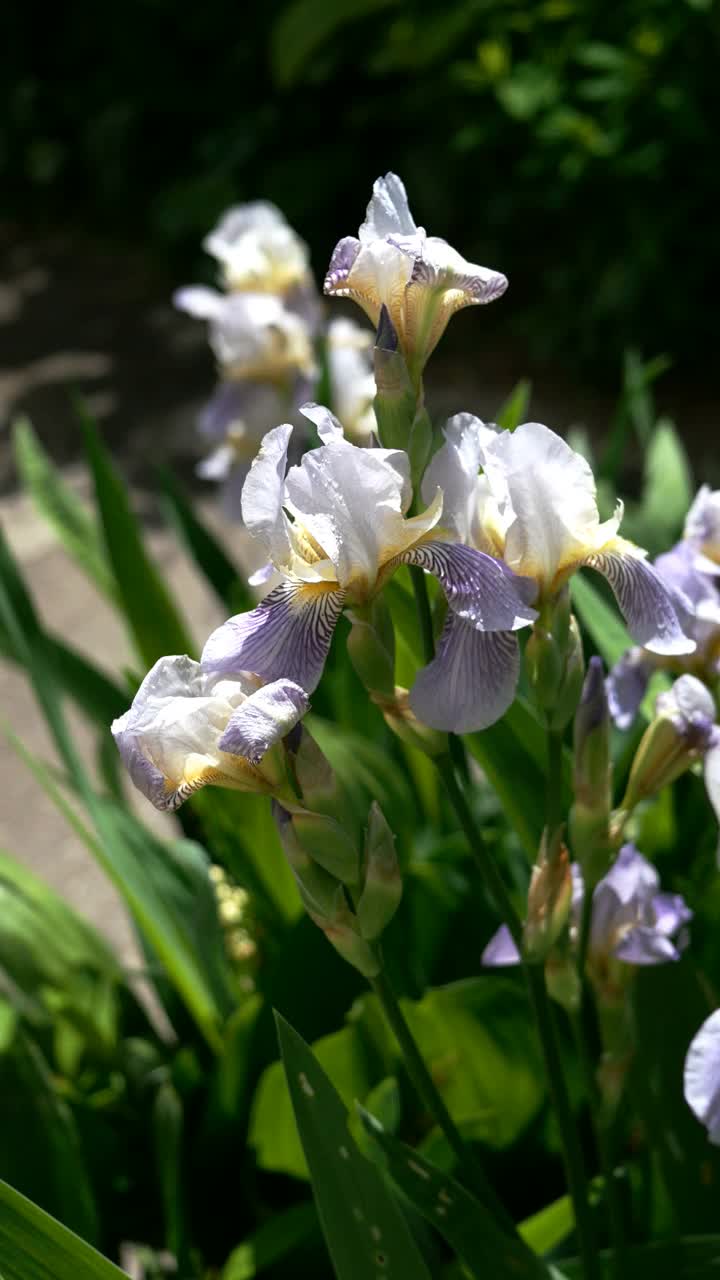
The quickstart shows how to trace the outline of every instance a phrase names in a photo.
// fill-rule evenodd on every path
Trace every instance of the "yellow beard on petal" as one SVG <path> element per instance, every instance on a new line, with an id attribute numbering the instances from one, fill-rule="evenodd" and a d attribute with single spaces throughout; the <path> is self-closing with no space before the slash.
<path id="1" fill-rule="evenodd" d="M 172 795 L 176 807 L 196 791 L 208 785 L 217 785 L 244 791 L 265 791 L 269 789 L 268 784 L 259 770 L 244 758 L 219 751 L 216 759 L 209 756 L 192 753 L 185 760 L 182 778 L 165 778 L 165 786 L 168 793 Z"/>

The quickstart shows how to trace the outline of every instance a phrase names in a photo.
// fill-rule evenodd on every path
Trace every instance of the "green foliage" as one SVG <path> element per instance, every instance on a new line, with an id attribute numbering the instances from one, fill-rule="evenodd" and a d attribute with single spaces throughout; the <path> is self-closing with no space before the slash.
<path id="1" fill-rule="evenodd" d="M 6 1184 L 0 1183 L 0 1272 L 5 1280 L 123 1280 L 125 1274 L 87 1244 Z"/>
<path id="2" fill-rule="evenodd" d="M 357 1149 L 347 1127 L 347 1113 L 343 1103 L 309 1048 L 285 1021 L 278 1017 L 277 1022 L 282 1055 L 295 1117 L 312 1176 L 317 1209 L 338 1280 L 374 1280 L 384 1271 L 389 1280 L 401 1280 L 411 1275 L 419 1280 L 430 1280 L 430 1275 L 399 1208 L 377 1172 Z"/>

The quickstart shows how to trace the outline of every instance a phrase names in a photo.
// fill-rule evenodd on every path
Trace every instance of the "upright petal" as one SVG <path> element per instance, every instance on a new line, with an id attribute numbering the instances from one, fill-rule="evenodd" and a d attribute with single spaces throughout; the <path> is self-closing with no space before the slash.
<path id="1" fill-rule="evenodd" d="M 428 531 L 439 519 L 441 503 L 423 515 L 406 521 L 403 514 L 408 494 L 407 461 L 396 451 L 360 448 L 342 440 L 334 440 L 305 454 L 300 465 L 289 470 L 286 482 L 287 509 L 312 536 L 334 566 L 340 586 L 361 594 L 372 589 L 382 566 Z"/>
<path id="2" fill-rule="evenodd" d="M 432 459 L 426 471 L 422 484 L 422 498 L 429 503 L 438 488 L 443 492 L 443 526 L 455 535 L 459 541 L 474 545 L 477 541 L 478 503 L 478 481 L 484 443 L 497 433 L 470 413 L 459 413 L 449 419 L 443 430 L 445 443 Z"/>
<path id="3" fill-rule="evenodd" d="M 359 231 L 360 242 L 364 243 L 394 235 L 405 236 L 413 236 L 419 231 L 410 212 L 405 187 L 401 179 L 391 171 L 384 176 L 377 179 L 373 186 L 373 195 L 367 207 L 366 218 Z"/>
<path id="4" fill-rule="evenodd" d="M 707 1129 L 710 1142 L 720 1146 L 720 1010 L 716 1010 L 702 1025 L 690 1045 L 684 1067 L 684 1089 L 686 1101 L 696 1116 Z"/>
<path id="5" fill-rule="evenodd" d="M 505 546 L 505 560 L 516 572 L 534 577 L 546 591 L 554 590 L 557 578 L 582 563 L 588 554 L 598 550 L 616 533 L 619 517 L 600 525 L 594 477 L 587 461 L 556 434 L 540 423 L 525 423 L 512 432 L 501 432 L 488 442 L 483 451 L 483 466 L 493 497 L 508 518 Z"/>
<path id="6" fill-rule="evenodd" d="M 486 631 L 514 631 L 533 622 L 538 614 L 528 603 L 536 595 L 536 585 L 532 580 L 518 577 L 502 562 L 462 544 L 427 540 L 398 556 L 399 562 L 418 565 L 439 579 L 454 613 L 472 623 L 476 628 Z"/>
<path id="7" fill-rule="evenodd" d="M 513 633 L 501 631 L 483 632 L 450 611 L 438 645 L 436 656 L 418 675 L 410 692 L 410 706 L 417 717 L 431 728 L 460 734 L 482 730 L 500 718 L 511 704 L 515 696 L 520 664 L 518 643 Z"/>
<path id="8" fill-rule="evenodd" d="M 289 529 L 289 522 L 283 508 L 287 452 L 293 428 L 290 424 L 284 424 L 273 429 L 266 434 L 244 484 L 242 495 L 242 513 L 244 522 L 248 530 L 262 545 L 271 561 L 279 567 L 290 563 L 292 556 L 292 546 Z"/>
<path id="9" fill-rule="evenodd" d="M 521 960 L 519 952 L 513 940 L 507 925 L 502 925 L 484 949 L 481 959 L 481 964 L 485 967 L 497 967 L 520 964 Z"/>
<path id="10" fill-rule="evenodd" d="M 309 708 L 309 700 L 304 690 L 298 685 L 289 680 L 278 680 L 263 686 L 248 697 L 230 718 L 218 745 L 222 751 L 244 757 L 254 764 L 258 764 L 267 751 L 291 731 Z"/>
<path id="11" fill-rule="evenodd" d="M 689 603 L 678 591 L 666 585 L 655 568 L 644 559 L 637 548 L 621 539 L 615 539 L 609 549 L 587 557 L 585 563 L 605 576 L 610 584 L 634 641 L 651 652 L 669 655 L 686 654 L 695 651 L 695 642 L 687 637 L 685 628 L 688 624 Z"/>
<path id="12" fill-rule="evenodd" d="M 294 681 L 309 693 L 315 689 L 322 673 L 336 623 L 343 608 L 344 592 L 322 584 L 306 584 L 286 581 L 274 588 L 255 610 L 231 618 L 212 633 L 202 652 L 203 669 L 230 674 L 240 671 L 251 671 L 269 681 L 284 679 Z"/>

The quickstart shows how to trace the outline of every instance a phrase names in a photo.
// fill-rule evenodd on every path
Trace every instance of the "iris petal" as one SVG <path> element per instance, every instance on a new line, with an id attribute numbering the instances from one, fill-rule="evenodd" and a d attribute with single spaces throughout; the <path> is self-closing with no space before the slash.
<path id="1" fill-rule="evenodd" d="M 455 733 L 466 733 L 484 729 L 501 717 L 514 700 L 519 672 L 519 649 L 515 635 L 506 631 L 482 632 L 450 611 L 434 658 L 418 675 L 410 694 L 410 706 L 419 719 L 432 728 Z"/>
<path id="2" fill-rule="evenodd" d="M 686 1101 L 696 1116 L 708 1129 L 708 1135 L 712 1144 L 720 1145 L 720 1010 L 716 1010 L 703 1024 L 691 1043 L 684 1066 L 684 1089 Z"/>
<path id="3" fill-rule="evenodd" d="M 684 626 L 688 611 L 684 596 L 665 584 L 655 568 L 644 559 L 626 550 L 600 552 L 588 557 L 585 563 L 605 576 L 611 586 L 634 640 L 651 652 L 670 655 L 692 653 L 696 643 L 685 634 Z"/>
<path id="4" fill-rule="evenodd" d="M 536 585 L 532 580 L 518 577 L 502 562 L 484 553 L 460 544 L 429 540 L 397 556 L 400 562 L 418 565 L 439 579 L 453 611 L 483 631 L 513 631 L 531 623 L 537 618 L 537 612 L 529 604 L 536 594 Z"/>
<path id="5" fill-rule="evenodd" d="M 251 671 L 270 681 L 284 678 L 295 682 L 308 692 L 312 692 L 320 679 L 335 627 L 344 603 L 344 592 L 318 584 L 309 584 L 286 581 L 271 591 L 255 610 L 232 617 L 212 633 L 203 649 L 202 664 L 205 669 L 229 673 Z"/>
<path id="6" fill-rule="evenodd" d="M 278 680 L 262 687 L 248 698 L 231 717 L 218 744 L 220 750 L 242 756 L 257 765 L 269 749 L 290 732 L 309 708 L 309 701 L 305 692 L 300 686 L 288 680 Z"/>

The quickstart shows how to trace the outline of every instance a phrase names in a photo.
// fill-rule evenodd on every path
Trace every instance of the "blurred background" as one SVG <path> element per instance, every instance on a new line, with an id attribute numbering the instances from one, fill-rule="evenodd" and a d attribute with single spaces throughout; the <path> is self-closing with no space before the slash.
<path id="1" fill-rule="evenodd" d="M 168 297 L 180 282 L 212 278 L 212 264 L 199 249 L 202 237 L 229 204 L 262 196 L 275 201 L 311 247 L 315 274 L 321 279 L 337 238 L 357 231 L 375 176 L 392 168 L 405 179 L 416 220 L 452 243 L 467 257 L 505 271 L 512 285 L 500 306 L 456 318 L 428 373 L 438 411 L 463 407 L 489 414 L 521 375 L 534 379 L 533 414 L 561 430 L 580 420 L 602 434 L 617 394 L 626 350 L 668 358 L 660 395 L 697 457 L 711 451 L 712 367 L 717 344 L 718 168 L 715 159 L 719 98 L 720 14 L 714 0 L 538 0 L 333 0 L 285 0 L 239 7 L 220 0 L 179 9 L 167 0 L 136 0 L 106 9 L 78 0 L 72 6 L 39 14 L 34 5 L 17 5 L 6 16 L 0 66 L 6 99 L 0 118 L 0 171 L 4 194 L 0 236 L 0 418 L 26 408 L 55 457 L 73 456 L 77 434 L 65 389 L 78 386 L 140 480 L 150 455 L 194 456 L 193 413 L 211 385 L 212 370 L 201 327 L 173 314 Z M 13 483 L 6 454 L 0 472 L 3 488 Z"/>

